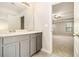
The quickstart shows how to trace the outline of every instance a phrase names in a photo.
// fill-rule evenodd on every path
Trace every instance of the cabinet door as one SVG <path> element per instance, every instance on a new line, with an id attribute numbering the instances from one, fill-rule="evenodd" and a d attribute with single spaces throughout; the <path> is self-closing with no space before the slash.
<path id="1" fill-rule="evenodd" d="M 3 48 L 3 56 L 6 57 L 19 57 L 19 43 L 17 41 L 16 43 L 12 43 L 4 45 Z"/>
<path id="2" fill-rule="evenodd" d="M 42 33 L 37 33 L 36 36 L 36 51 L 39 51 L 42 47 Z"/>
<path id="3" fill-rule="evenodd" d="M 31 41 L 30 39 L 31 43 L 31 49 L 30 47 L 31 51 L 30 50 L 31 57 L 36 51 L 36 35 L 34 34 L 31 35 Z"/>
<path id="4" fill-rule="evenodd" d="M 0 37 L 0 58 L 2 55 L 2 39 Z"/>
<path id="5" fill-rule="evenodd" d="M 29 39 L 25 39 L 27 40 L 21 40 L 20 45 L 20 56 L 23 57 L 29 57 Z"/>

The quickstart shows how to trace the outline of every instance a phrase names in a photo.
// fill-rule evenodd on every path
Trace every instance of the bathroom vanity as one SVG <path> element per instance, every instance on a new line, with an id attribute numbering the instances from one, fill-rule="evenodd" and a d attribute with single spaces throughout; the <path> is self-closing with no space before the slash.
<path id="1" fill-rule="evenodd" d="M 2 34 L 0 34 L 0 57 L 27 57 L 31 56 L 37 52 L 40 51 L 41 47 L 42 49 L 42 32 L 38 31 L 32 31 L 30 32 L 17 32 Z"/>

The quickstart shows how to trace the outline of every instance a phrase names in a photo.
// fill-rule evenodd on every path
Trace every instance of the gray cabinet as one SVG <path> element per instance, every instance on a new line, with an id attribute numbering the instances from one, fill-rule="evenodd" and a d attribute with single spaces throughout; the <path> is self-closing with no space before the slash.
<path id="1" fill-rule="evenodd" d="M 29 34 L 25 35 L 27 34 L 21 35 L 12 36 L 2 37 L 0 39 L 0 58 L 1 56 L 6 57 L 27 57 L 31 56 L 42 48 L 42 33 L 32 33 L 34 34 Z"/>
<path id="2" fill-rule="evenodd" d="M 29 35 L 18 35 L 16 36 L 4 37 L 4 41 L 3 50 L 4 53 L 3 54 L 4 57 L 20 57 L 18 56 L 23 57 L 29 57 L 29 42 L 30 38 L 29 40 Z"/>
<path id="3" fill-rule="evenodd" d="M 4 45 L 3 48 L 3 56 L 6 57 L 19 57 L 19 43 L 17 41 L 16 43 L 12 43 Z"/>
<path id="4" fill-rule="evenodd" d="M 42 33 L 37 33 L 36 36 L 36 50 L 37 52 L 41 50 L 40 49 L 42 48 Z"/>
<path id="5" fill-rule="evenodd" d="M 36 51 L 36 34 L 31 34 L 30 45 L 30 55 L 32 56 Z"/>
<path id="6" fill-rule="evenodd" d="M 2 38 L 0 38 L 0 58 L 2 55 Z"/>
<path id="7" fill-rule="evenodd" d="M 21 40 L 20 43 L 20 56 L 23 57 L 29 57 L 29 39 L 26 38 L 26 40 Z"/>

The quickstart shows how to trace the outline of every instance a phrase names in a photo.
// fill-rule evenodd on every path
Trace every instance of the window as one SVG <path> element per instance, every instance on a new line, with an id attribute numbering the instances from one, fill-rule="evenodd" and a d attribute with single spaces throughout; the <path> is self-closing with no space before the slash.
<path id="1" fill-rule="evenodd" d="M 68 32 L 72 32 L 72 22 L 69 22 L 65 23 L 65 31 Z"/>

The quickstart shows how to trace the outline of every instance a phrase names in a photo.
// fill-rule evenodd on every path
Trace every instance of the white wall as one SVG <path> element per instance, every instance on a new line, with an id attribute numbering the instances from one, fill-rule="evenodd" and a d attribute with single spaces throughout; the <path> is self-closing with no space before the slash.
<path id="1" fill-rule="evenodd" d="M 79 31 L 79 2 L 75 2 L 74 5 L 74 33 L 78 33 Z"/>
<path id="2" fill-rule="evenodd" d="M 34 23 L 35 27 L 35 30 L 38 30 L 43 32 L 43 36 L 42 45 L 42 50 L 48 53 L 52 53 L 52 46 L 53 48 L 52 43 L 52 34 L 51 29 L 52 31 L 51 27 L 52 29 L 52 21 L 51 17 L 52 11 L 51 13 L 52 10 L 51 3 L 41 2 L 37 3 L 32 4 L 34 5 L 34 19 L 35 23 L 34 21 L 35 25 Z"/>

